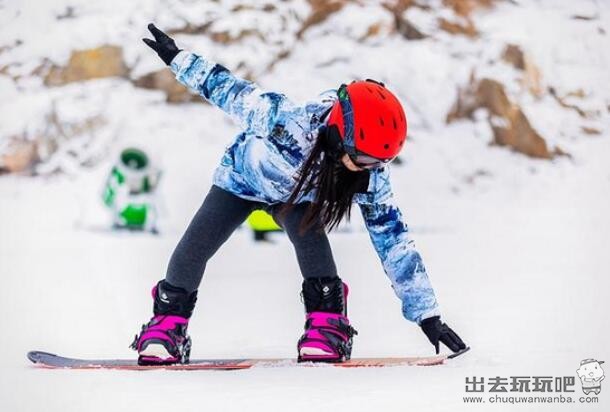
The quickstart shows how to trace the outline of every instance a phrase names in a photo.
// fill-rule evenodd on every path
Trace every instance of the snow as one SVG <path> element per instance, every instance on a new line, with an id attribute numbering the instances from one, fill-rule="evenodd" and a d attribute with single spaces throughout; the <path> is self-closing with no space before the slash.
<path id="1" fill-rule="evenodd" d="M 0 410 L 46 411 L 200 410 L 226 411 L 343 409 L 352 411 L 473 410 L 463 401 L 465 377 L 574 376 L 582 358 L 610 359 L 608 249 L 610 242 L 610 138 L 607 37 L 597 27 L 608 27 L 608 2 L 512 1 L 475 17 L 483 38 L 474 42 L 437 33 L 432 39 L 412 43 L 393 37 L 354 42 L 361 32 L 350 28 L 343 13 L 308 32 L 296 48 L 283 39 L 292 54 L 258 79 L 265 88 L 283 91 L 298 101 L 361 74 L 387 82 L 407 103 L 411 135 L 403 157 L 404 165 L 392 168 L 394 188 L 436 290 L 444 318 L 473 349 L 444 366 L 346 370 L 331 367 L 260 369 L 226 372 L 183 372 L 51 371 L 32 368 L 24 354 L 34 349 L 81 357 L 133 357 L 127 345 L 151 313 L 150 287 L 162 277 L 174 247 L 208 190 L 213 170 L 236 128 L 220 112 L 205 104 L 167 105 L 161 93 L 136 89 L 124 80 L 104 80 L 47 89 L 29 75 L 10 83 L 1 76 L 0 139 L 27 128 L 34 135 L 52 101 L 65 118 L 75 120 L 101 114 L 107 121 L 91 150 L 100 154 L 100 161 L 92 168 L 64 167 L 70 173 L 37 178 L 4 175 L 0 179 L 0 299 L 2 340 L 0 366 Z M 298 266 L 287 237 L 274 233 L 272 244 L 255 244 L 247 228 L 239 229 L 208 265 L 190 330 L 194 345 L 192 357 L 294 357 L 303 322 Z M 56 0 L 43 3 L 11 2 L 0 4 L 0 37 L 4 46 L 20 39 L 25 44 L 0 53 L 0 66 L 14 61 L 8 73 L 28 73 L 41 58 L 66 61 L 69 49 L 124 42 L 128 61 L 136 62 L 139 74 L 162 67 L 139 42 L 150 19 L 162 26 L 179 27 L 182 17 L 199 24 L 216 13 L 220 24 L 230 24 L 230 15 L 215 2 L 202 11 L 195 2 L 93 2 Z M 457 87 L 466 83 L 473 67 L 515 85 L 514 71 L 497 60 L 505 41 L 525 45 L 541 69 L 545 84 L 558 88 L 560 96 L 581 88 L 586 94 L 576 104 L 602 113 L 586 122 L 548 97 L 536 100 L 514 87 L 507 91 L 522 104 L 539 133 L 568 151 L 572 157 L 540 162 L 489 144 L 491 131 L 483 113 L 473 122 L 443 123 Z M 330 236 L 340 274 L 350 285 L 350 317 L 358 332 L 353 357 L 428 355 L 433 349 L 418 327 L 401 318 L 399 301 L 395 297 L 357 215 L 349 229 Z M 159 236 L 107 231 L 107 217 L 97 199 L 117 150 L 129 144 L 143 147 L 161 162 L 164 172 L 161 189 L 166 211 Z M 261 73 L 270 61 L 258 42 L 221 46 L 199 36 L 182 36 L 178 40 L 231 66 L 243 59 Z M 492 410 L 542 410 L 538 404 L 494 404 Z M 366 25 L 380 12 L 367 3 L 355 16 Z M 308 10 L 302 2 L 295 2 L 296 16 L 286 20 L 290 33 Z M 607 410 L 606 387 L 589 410 Z M 600 136 L 585 136 L 579 128 L 585 123 L 601 129 Z M 70 3 L 79 17 L 55 21 Z M 271 16 L 259 25 L 279 37 Z M 582 410 L 582 406 L 554 404 L 549 410 Z M 591 22 L 569 19 L 573 14 L 600 16 Z M 430 22 L 424 11 L 416 11 L 417 20 Z M 61 155 L 55 161 L 73 165 L 71 158 Z M 335 50 L 320 46 L 321 35 Z M 401 64 L 386 63 L 390 52 Z M 577 379 L 574 397 L 583 396 Z M 48 31 L 27 29 L 34 26 L 55 28 Z"/>
<path id="2" fill-rule="evenodd" d="M 169 167 L 165 189 L 175 185 L 173 193 L 164 193 L 174 214 L 172 224 L 160 238 L 131 234 L 119 235 L 75 227 L 80 205 L 96 195 L 97 172 L 70 180 L 35 181 L 12 177 L 0 181 L 3 219 L 0 272 L 5 280 L 0 296 L 4 313 L 0 326 L 7 333 L 1 372 L 2 403 L 11 410 L 127 410 L 140 405 L 158 411 L 179 405 L 188 409 L 239 410 L 245 408 L 273 410 L 300 410 L 337 405 L 353 410 L 421 408 L 453 410 L 467 407 L 461 402 L 465 376 L 572 375 L 583 357 L 607 357 L 609 283 L 605 270 L 610 223 L 607 196 L 597 188 L 608 184 L 608 173 L 593 175 L 574 166 L 567 177 L 549 169 L 527 184 L 505 187 L 502 192 L 475 187 L 462 197 L 424 187 L 416 173 L 432 169 L 416 157 L 395 176 L 405 180 L 405 189 L 400 195 L 440 299 L 444 316 L 474 349 L 444 367 L 358 370 L 338 370 L 329 368 L 256 370 L 235 372 L 98 372 L 33 370 L 23 355 L 32 348 L 78 356 L 133 357 L 126 345 L 150 312 L 149 287 L 161 274 L 186 222 L 202 198 L 212 168 L 195 156 L 183 156 L 182 167 Z M 300 279 L 290 244 L 283 235 L 274 236 L 274 245 L 254 245 L 247 230 L 238 231 L 209 265 L 190 330 L 195 343 L 193 357 L 294 356 L 294 344 L 300 333 L 302 310 L 298 295 Z M 359 331 L 353 356 L 380 356 L 430 354 L 430 347 L 418 328 L 401 318 L 398 303 L 385 279 L 364 232 L 334 234 L 331 238 L 338 264 L 351 286 L 350 314 Z M 184 143 L 196 151 L 202 141 L 187 137 Z M 189 189 L 181 187 L 194 174 L 198 182 Z"/>

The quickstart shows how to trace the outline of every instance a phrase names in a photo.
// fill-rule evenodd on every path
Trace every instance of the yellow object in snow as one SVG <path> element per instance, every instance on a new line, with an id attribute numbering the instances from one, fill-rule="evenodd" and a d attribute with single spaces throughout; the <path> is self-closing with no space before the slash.
<path id="1" fill-rule="evenodd" d="M 250 226 L 252 230 L 259 232 L 271 231 L 275 231 L 282 230 L 280 226 L 276 223 L 272 216 L 266 212 L 262 210 L 254 210 L 250 215 L 247 220 L 248 225 Z"/>

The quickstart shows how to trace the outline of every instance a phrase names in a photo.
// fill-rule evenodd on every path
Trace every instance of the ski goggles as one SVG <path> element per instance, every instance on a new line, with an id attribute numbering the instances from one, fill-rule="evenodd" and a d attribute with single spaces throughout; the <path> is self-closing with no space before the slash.
<path id="1" fill-rule="evenodd" d="M 353 147 L 349 148 L 345 145 L 338 128 L 336 125 L 326 127 L 324 133 L 327 152 L 334 160 L 339 161 L 344 154 L 347 154 L 354 165 L 362 169 L 372 169 L 379 168 L 388 163 L 392 159 L 379 159 L 368 155 L 359 151 Z"/>
<path id="2" fill-rule="evenodd" d="M 355 147 L 354 136 L 354 117 L 353 110 L 347 89 L 347 85 L 342 84 L 337 91 L 338 99 L 341 107 L 344 127 L 344 138 L 339 140 L 334 144 L 340 144 L 343 152 L 347 154 L 355 165 L 363 169 L 373 169 L 382 167 L 393 159 L 379 159 L 366 154 L 360 151 Z"/>
<path id="3" fill-rule="evenodd" d="M 359 153 L 353 154 L 346 152 L 350 158 L 351 162 L 358 167 L 364 169 L 374 169 L 382 167 L 391 161 L 389 159 L 379 159 L 372 157 L 368 155 Z"/>

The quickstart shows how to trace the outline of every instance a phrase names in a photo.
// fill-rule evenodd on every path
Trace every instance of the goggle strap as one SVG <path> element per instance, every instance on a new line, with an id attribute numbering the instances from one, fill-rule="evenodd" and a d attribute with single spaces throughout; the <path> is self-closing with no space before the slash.
<path id="1" fill-rule="evenodd" d="M 355 152 L 354 135 L 354 115 L 346 84 L 342 84 L 339 89 L 337 93 L 342 112 L 343 121 L 344 129 L 344 146 L 348 154 L 350 150 Z"/>

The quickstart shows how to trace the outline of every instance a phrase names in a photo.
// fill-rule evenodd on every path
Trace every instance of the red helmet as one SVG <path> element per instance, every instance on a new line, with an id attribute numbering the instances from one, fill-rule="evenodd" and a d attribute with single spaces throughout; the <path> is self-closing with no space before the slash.
<path id="1" fill-rule="evenodd" d="M 407 130 L 407 120 L 402 106 L 397 98 L 381 83 L 367 79 L 363 81 L 355 81 L 348 85 L 342 85 L 338 91 L 338 100 L 334 104 L 329 115 L 328 126 L 337 126 L 345 150 L 349 155 L 360 154 L 388 162 L 397 156 L 406 140 Z"/>

